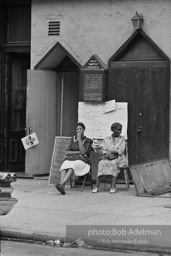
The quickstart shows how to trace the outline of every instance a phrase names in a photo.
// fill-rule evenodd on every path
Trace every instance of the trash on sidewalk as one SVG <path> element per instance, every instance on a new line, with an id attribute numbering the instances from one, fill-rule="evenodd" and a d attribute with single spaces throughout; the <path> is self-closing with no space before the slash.
<path id="1" fill-rule="evenodd" d="M 92 246 L 90 246 L 86 245 L 84 241 L 80 238 L 77 239 L 73 242 L 68 243 L 64 242 L 62 242 L 59 240 L 50 240 L 46 241 L 46 244 L 53 245 L 53 246 L 66 247 L 81 247 L 92 248 Z"/>
<path id="2" fill-rule="evenodd" d="M 72 244 L 73 245 L 78 245 L 76 246 L 81 247 L 85 246 L 85 242 L 80 238 L 76 239 Z"/>
<path id="3" fill-rule="evenodd" d="M 140 196 L 156 196 L 170 192 L 171 192 L 171 167 L 168 159 L 163 159 L 161 160 L 153 161 L 141 164 L 135 165 L 130 166 L 130 169 L 133 179 L 137 195 Z"/>
<path id="4" fill-rule="evenodd" d="M 59 241 L 61 240 L 49 240 L 45 243 L 47 244 L 60 246 L 63 244 Z"/>
<path id="5" fill-rule="evenodd" d="M 60 247 L 71 247 L 71 243 L 67 243 L 63 242 L 58 239 L 56 240 L 50 240 L 46 241 L 46 244 Z"/>

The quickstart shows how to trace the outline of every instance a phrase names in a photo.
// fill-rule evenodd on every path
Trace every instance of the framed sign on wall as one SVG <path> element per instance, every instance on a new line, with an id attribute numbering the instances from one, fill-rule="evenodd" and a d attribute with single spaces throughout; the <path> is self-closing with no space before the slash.
<path id="1" fill-rule="evenodd" d="M 99 59 L 97 55 L 93 55 L 89 60 L 84 66 L 82 69 L 81 76 L 81 100 L 84 102 L 101 102 L 105 101 L 106 89 L 106 67 L 104 63 Z"/>

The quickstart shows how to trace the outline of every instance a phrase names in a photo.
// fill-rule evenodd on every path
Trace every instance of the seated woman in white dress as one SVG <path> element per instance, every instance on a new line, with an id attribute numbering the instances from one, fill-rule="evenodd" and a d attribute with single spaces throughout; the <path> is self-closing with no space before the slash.
<path id="1" fill-rule="evenodd" d="M 93 142 L 91 139 L 84 136 L 85 126 L 83 123 L 79 122 L 76 126 L 76 135 L 71 138 L 71 141 L 67 151 L 66 152 L 66 156 L 63 163 L 60 168 L 61 176 L 61 180 L 60 184 L 56 184 L 55 186 L 58 191 L 63 195 L 65 195 L 65 185 L 66 183 L 70 178 L 73 173 L 74 172 L 76 176 L 82 176 L 88 173 L 89 173 L 90 167 L 90 160 L 91 146 Z"/>
<path id="2" fill-rule="evenodd" d="M 100 184 L 100 180 L 101 176 L 105 175 L 109 175 L 112 176 L 111 182 L 110 193 L 112 194 L 116 192 L 116 176 L 117 178 L 119 172 L 119 168 L 123 166 L 128 164 L 128 160 L 124 153 L 126 144 L 125 138 L 121 136 L 120 135 L 122 131 L 122 125 L 119 123 L 113 123 L 111 126 L 111 131 L 113 132 L 111 136 L 105 138 L 104 141 L 102 148 L 103 156 L 98 165 L 98 171 L 97 176 L 96 187 L 91 191 L 96 194 L 99 190 Z"/>

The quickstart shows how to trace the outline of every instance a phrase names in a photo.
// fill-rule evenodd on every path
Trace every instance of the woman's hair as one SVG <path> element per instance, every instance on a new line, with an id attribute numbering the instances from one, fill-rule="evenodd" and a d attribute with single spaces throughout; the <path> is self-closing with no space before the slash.
<path id="1" fill-rule="evenodd" d="M 111 131 L 112 131 L 117 127 L 119 127 L 121 130 L 122 126 L 120 123 L 116 122 L 117 123 L 113 123 L 111 126 Z"/>
<path id="2" fill-rule="evenodd" d="M 85 126 L 82 122 L 78 122 L 75 127 L 75 129 L 79 126 L 80 126 L 85 130 L 86 127 Z"/>

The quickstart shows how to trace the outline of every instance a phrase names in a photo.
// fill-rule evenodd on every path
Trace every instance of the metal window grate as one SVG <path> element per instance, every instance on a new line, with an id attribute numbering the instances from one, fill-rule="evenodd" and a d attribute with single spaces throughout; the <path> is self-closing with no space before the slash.
<path id="1" fill-rule="evenodd" d="M 48 35 L 52 36 L 55 35 L 60 35 L 60 21 L 51 21 L 53 22 L 49 22 L 49 28 Z"/>

